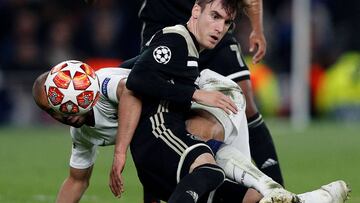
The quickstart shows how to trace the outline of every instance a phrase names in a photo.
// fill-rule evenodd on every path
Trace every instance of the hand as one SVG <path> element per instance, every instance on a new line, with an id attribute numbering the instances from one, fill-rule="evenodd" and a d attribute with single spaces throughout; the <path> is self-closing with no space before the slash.
<path id="1" fill-rule="evenodd" d="M 122 193 L 124 192 L 124 182 L 123 178 L 121 174 L 124 168 L 126 160 L 126 155 L 120 154 L 115 154 L 114 157 L 112 168 L 110 173 L 110 177 L 109 186 L 111 190 L 115 197 L 120 198 Z"/>
<path id="2" fill-rule="evenodd" d="M 257 50 L 252 59 L 253 64 L 255 64 L 257 63 L 265 56 L 266 52 L 266 40 L 264 34 L 261 32 L 252 31 L 250 34 L 249 39 L 249 50 L 250 52 L 254 52 L 257 47 Z"/>
<path id="3" fill-rule="evenodd" d="M 237 107 L 236 105 L 229 97 L 218 91 L 198 90 L 196 90 L 193 96 L 193 100 L 198 103 L 206 105 L 220 108 L 226 112 L 226 113 L 231 114 L 231 112 L 236 113 L 237 113 Z"/>

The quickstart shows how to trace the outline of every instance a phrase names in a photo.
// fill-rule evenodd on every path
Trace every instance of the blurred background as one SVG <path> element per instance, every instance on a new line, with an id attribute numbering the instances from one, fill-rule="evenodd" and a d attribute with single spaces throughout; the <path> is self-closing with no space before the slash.
<path id="1" fill-rule="evenodd" d="M 240 39 L 243 53 L 247 56 L 250 68 L 253 87 L 260 112 L 264 115 L 276 145 L 287 188 L 294 192 L 304 192 L 337 179 L 345 179 L 353 188 L 352 198 L 349 203 L 360 203 L 360 151 L 359 147 L 360 113 L 360 0 L 264 0 L 264 26 L 268 47 L 265 59 L 258 65 L 251 64 L 251 55 L 248 51 L 249 22 L 243 14 L 237 20 L 236 36 Z M 71 145 L 68 127 L 58 123 L 44 113 L 34 104 L 31 94 L 32 83 L 39 74 L 48 70 L 61 61 L 72 59 L 84 61 L 96 68 L 104 66 L 117 66 L 123 61 L 137 55 L 140 47 L 140 26 L 137 15 L 141 3 L 137 1 L 113 0 L 100 0 L 94 5 L 87 4 L 83 1 L 27 0 L 0 0 L 0 183 L 0 202 L 54 202 L 59 187 L 68 173 L 68 163 Z M 112 162 L 113 148 L 107 147 L 100 150 L 91 185 L 81 202 L 141 202 L 141 187 L 131 160 L 125 170 L 127 193 L 119 200 L 113 197 L 108 187 L 108 173 Z M 291 121 L 295 114 L 303 114 L 298 121 L 306 123 L 300 130 L 294 129 Z M 296 33 L 303 31 L 307 34 L 300 34 L 294 41 L 294 24 L 298 25 Z M 308 47 L 299 55 L 293 52 L 301 49 L 302 44 Z M 308 2 L 308 11 L 302 7 L 294 4 Z M 299 108 L 292 107 L 298 100 L 303 105 Z M 299 66 L 296 61 L 305 62 Z M 299 83 L 292 82 L 297 78 Z M 300 44 L 300 49 L 294 44 Z"/>
<path id="2" fill-rule="evenodd" d="M 139 51 L 141 26 L 136 15 L 141 5 L 140 1 L 126 1 L 102 0 L 92 5 L 87 4 L 83 1 L 25 0 L 0 0 L 0 110 L 0 125 L 30 125 L 36 123 L 51 122 L 39 112 L 32 101 L 31 92 L 31 84 L 37 76 L 63 60 L 75 59 L 84 61 L 95 67 L 117 65 L 122 61 L 137 55 Z M 335 0 L 310 0 L 310 8 L 309 67 L 303 67 L 309 70 L 302 82 L 308 91 L 304 94 L 306 105 L 304 110 L 308 111 L 311 119 L 323 118 L 341 121 L 360 121 L 360 38 L 360 26 L 358 22 L 360 18 L 360 3 L 356 0 L 345 1 Z M 292 1 L 286 0 L 264 1 L 264 27 L 268 45 L 267 54 L 262 63 L 255 66 L 248 61 L 251 70 L 253 86 L 260 111 L 266 116 L 287 118 L 291 113 L 291 86 L 293 30 L 294 20 Z M 250 31 L 249 20 L 242 13 L 237 21 L 237 36 L 241 42 L 243 54 L 248 55 L 248 38 Z"/>

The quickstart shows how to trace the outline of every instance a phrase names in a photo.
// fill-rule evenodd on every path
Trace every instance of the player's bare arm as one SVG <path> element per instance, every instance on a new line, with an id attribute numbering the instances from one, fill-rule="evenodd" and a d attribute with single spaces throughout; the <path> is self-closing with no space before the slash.
<path id="1" fill-rule="evenodd" d="M 253 56 L 252 60 L 255 65 L 257 63 L 265 56 L 266 52 L 266 41 L 263 30 L 263 5 L 262 0 L 249 0 L 246 2 L 247 6 L 245 8 L 245 12 L 247 15 L 251 23 L 252 30 L 249 37 L 249 51 L 251 52 L 255 52 L 254 56 Z"/>
<path id="2" fill-rule="evenodd" d="M 137 126 L 140 117 L 142 104 L 140 99 L 135 96 L 132 91 L 128 90 L 125 86 L 125 80 L 120 80 L 117 90 L 117 96 L 120 101 L 118 107 L 118 129 L 116 137 L 116 142 L 114 150 L 114 156 L 112 168 L 110 173 L 110 177 L 109 186 L 112 192 L 116 197 L 120 197 L 124 190 L 123 178 L 121 174 L 124 168 L 126 160 L 126 154 L 135 130 Z"/>

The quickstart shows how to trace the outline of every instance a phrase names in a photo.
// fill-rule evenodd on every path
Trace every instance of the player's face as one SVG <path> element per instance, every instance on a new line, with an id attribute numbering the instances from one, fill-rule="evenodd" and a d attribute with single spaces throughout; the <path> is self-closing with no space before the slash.
<path id="1" fill-rule="evenodd" d="M 82 115 L 65 115 L 55 111 L 49 106 L 45 90 L 41 91 L 39 91 L 40 93 L 36 96 L 36 101 L 39 107 L 47 113 L 56 120 L 66 125 L 69 125 L 78 128 L 85 124 L 87 121 L 92 120 L 88 118 L 92 116 L 93 116 L 93 109 L 88 112 Z M 43 86 L 44 85 L 37 87 L 38 88 L 42 88 Z M 44 73 L 44 77 L 46 76 Z"/>
<path id="2" fill-rule="evenodd" d="M 198 41 L 203 48 L 207 49 L 211 49 L 215 47 L 227 32 L 233 22 L 234 17 L 235 19 L 235 14 L 229 15 L 223 7 L 220 0 L 215 0 L 204 7 L 202 11 L 198 18 Z"/>
<path id="3" fill-rule="evenodd" d="M 85 124 L 86 122 L 86 118 L 89 113 L 88 113 L 81 115 L 65 115 L 58 112 L 50 108 L 46 110 L 47 113 L 56 120 L 66 125 L 68 125 L 78 128 Z"/>

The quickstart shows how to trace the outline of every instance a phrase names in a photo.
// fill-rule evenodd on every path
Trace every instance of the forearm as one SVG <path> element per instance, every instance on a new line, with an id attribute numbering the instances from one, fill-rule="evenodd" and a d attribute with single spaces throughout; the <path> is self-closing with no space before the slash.
<path id="1" fill-rule="evenodd" d="M 262 0 L 248 0 L 247 5 L 245 8 L 245 12 L 249 19 L 251 23 L 251 26 L 253 31 L 262 33 L 263 31 L 263 4 Z"/>
<path id="2" fill-rule="evenodd" d="M 127 150 L 129 146 L 136 129 L 138 122 L 139 122 L 142 106 L 141 100 L 134 95 L 133 92 L 125 88 L 120 96 L 118 108 L 118 129 L 116 138 L 115 151 L 114 150 L 115 155 L 126 155 Z"/>

